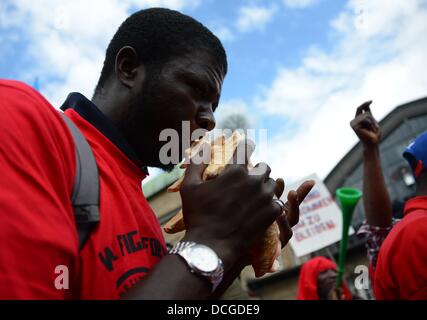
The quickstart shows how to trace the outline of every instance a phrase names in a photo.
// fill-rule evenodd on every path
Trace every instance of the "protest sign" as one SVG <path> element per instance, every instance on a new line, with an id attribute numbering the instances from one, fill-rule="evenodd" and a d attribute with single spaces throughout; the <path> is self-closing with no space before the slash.
<path id="1" fill-rule="evenodd" d="M 286 187 L 281 200 L 286 201 L 287 194 L 291 190 L 296 190 L 300 184 L 307 180 L 314 180 L 316 184 L 300 206 L 300 216 L 299 223 L 293 227 L 293 236 L 289 242 L 296 256 L 300 257 L 321 249 L 334 243 L 341 240 L 342 234 L 342 216 L 341 211 L 326 187 L 316 174 L 313 174 Z M 349 232 L 350 235 L 354 233 L 354 230 L 351 226 Z"/>

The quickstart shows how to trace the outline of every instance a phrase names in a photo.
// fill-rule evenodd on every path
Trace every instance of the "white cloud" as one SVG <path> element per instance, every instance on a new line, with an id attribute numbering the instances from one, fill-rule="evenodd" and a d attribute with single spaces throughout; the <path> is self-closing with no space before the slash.
<path id="1" fill-rule="evenodd" d="M 211 31 L 223 42 L 231 42 L 235 40 L 235 36 L 233 32 L 228 27 L 224 26 L 219 26 L 221 27 L 215 28 Z"/>
<path id="2" fill-rule="evenodd" d="M 12 33 L 29 39 L 26 56 L 34 62 L 28 69 L 23 70 L 22 78 L 26 79 L 30 84 L 37 77 L 41 78 L 41 91 L 54 106 L 60 106 L 69 91 L 78 91 L 90 97 L 92 94 L 101 70 L 106 48 L 115 31 L 128 15 L 129 10 L 134 8 L 163 7 L 179 10 L 186 8 L 195 8 L 200 4 L 200 0 L 78 0 L 69 1 L 47 0 L 38 0 L 36 4 L 31 0 L 4 1 L 0 5 L 0 28 L 11 28 Z M 12 40 L 4 50 L 16 49 Z"/>
<path id="3" fill-rule="evenodd" d="M 294 9 L 300 9 L 308 7 L 316 3 L 318 1 L 316 0 L 283 0 L 283 4 L 284 3 L 286 7 Z"/>
<path id="4" fill-rule="evenodd" d="M 198 7 L 201 3 L 201 1 L 199 0 L 133 0 L 133 4 L 136 6 L 143 7 L 165 7 L 176 10 L 181 10 L 187 8 L 194 8 Z"/>
<path id="5" fill-rule="evenodd" d="M 315 171 L 323 178 L 357 141 L 349 125 L 357 106 L 367 100 L 373 100 L 372 111 L 379 120 L 398 105 L 427 95 L 427 75 L 424 71 L 427 67 L 427 42 L 422 40 L 427 32 L 427 16 L 426 1 L 417 0 L 397 1 L 380 0 L 376 1 L 362 1 L 349 1 L 346 9 L 330 23 L 335 42 L 331 51 L 325 51 L 314 46 L 310 47 L 298 67 L 293 69 L 283 68 L 279 71 L 271 86 L 263 91 L 255 100 L 258 107 L 265 112 L 283 116 L 297 125 L 298 130 L 292 134 L 292 140 L 284 140 L 282 136 L 289 136 L 289 131 L 272 137 L 268 157 L 274 175 L 287 177 L 291 181 Z"/>
<path id="6" fill-rule="evenodd" d="M 220 127 L 222 122 L 230 116 L 238 114 L 239 115 L 244 115 L 244 116 L 248 122 L 249 127 L 252 128 L 256 120 L 251 115 L 249 111 L 248 106 L 246 102 L 240 99 L 235 99 L 227 101 L 221 103 L 216 112 L 215 115 L 218 126 Z"/>
<path id="7" fill-rule="evenodd" d="M 263 29 L 265 25 L 269 22 L 278 9 L 274 6 L 266 7 L 255 5 L 250 5 L 248 6 L 244 6 L 239 8 L 239 13 L 236 24 L 237 29 L 242 32 L 246 32 L 254 30 L 259 30 Z"/>

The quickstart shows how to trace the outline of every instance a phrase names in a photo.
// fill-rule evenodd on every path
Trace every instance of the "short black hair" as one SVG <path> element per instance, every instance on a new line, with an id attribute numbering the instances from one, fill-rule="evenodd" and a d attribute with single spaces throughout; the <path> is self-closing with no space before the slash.
<path id="1" fill-rule="evenodd" d="M 227 71 L 227 60 L 225 51 L 219 39 L 209 30 L 203 25 L 191 17 L 183 14 L 177 11 L 163 8 L 151 8 L 138 11 L 134 13 L 123 22 L 113 37 L 106 51 L 106 55 L 101 73 L 95 92 L 102 88 L 114 69 L 116 56 L 120 49 L 125 46 L 130 46 L 135 49 L 141 62 L 148 68 L 160 66 L 166 62 L 189 53 L 202 50 L 210 54 L 214 61 L 223 70 L 225 75 Z"/>

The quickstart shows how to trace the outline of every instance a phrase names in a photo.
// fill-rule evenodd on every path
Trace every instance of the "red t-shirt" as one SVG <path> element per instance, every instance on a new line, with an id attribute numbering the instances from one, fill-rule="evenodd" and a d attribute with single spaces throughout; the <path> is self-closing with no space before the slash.
<path id="1" fill-rule="evenodd" d="M 375 274 L 374 291 L 376 299 L 383 300 L 383 299 L 392 300 L 427 299 L 427 197 L 421 196 L 409 200 L 405 206 L 404 217 L 391 231 L 383 243 L 379 253 Z"/>
<path id="2" fill-rule="evenodd" d="M 108 139 L 93 126 L 72 109 L 66 110 L 66 115 L 78 126 L 89 142 L 97 162 L 100 178 L 100 223 L 91 234 L 83 248 L 79 252 L 77 231 L 70 199 L 73 190 L 75 170 L 75 149 L 73 140 L 67 126 L 56 110 L 35 90 L 20 82 L 0 80 L 0 162 L 1 166 L 0 191 L 0 299 L 60 299 L 69 298 L 92 299 L 115 299 L 146 275 L 167 251 L 157 218 L 142 193 L 141 183 L 145 176 L 144 172 L 130 160 Z M 57 266 L 66 266 L 69 274 L 68 289 L 63 289 L 66 284 L 64 267 Z"/>

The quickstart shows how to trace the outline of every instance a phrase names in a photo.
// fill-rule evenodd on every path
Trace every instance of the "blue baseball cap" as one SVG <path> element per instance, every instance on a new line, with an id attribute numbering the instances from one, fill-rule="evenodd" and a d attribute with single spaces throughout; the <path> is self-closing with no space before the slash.
<path id="1" fill-rule="evenodd" d="M 417 137 L 414 141 L 409 144 L 405 150 L 402 155 L 408 162 L 413 172 L 415 178 L 418 178 L 422 172 L 427 171 L 427 131 Z"/>

